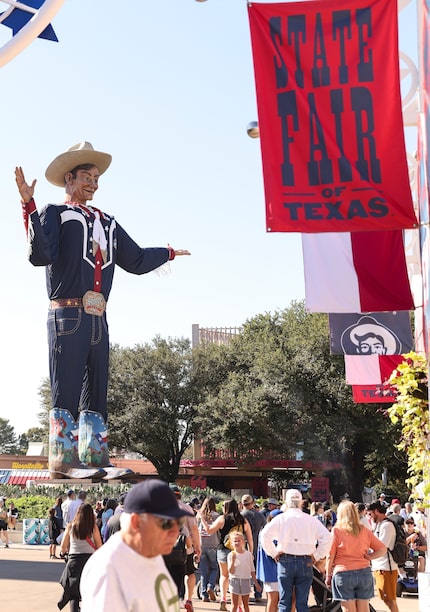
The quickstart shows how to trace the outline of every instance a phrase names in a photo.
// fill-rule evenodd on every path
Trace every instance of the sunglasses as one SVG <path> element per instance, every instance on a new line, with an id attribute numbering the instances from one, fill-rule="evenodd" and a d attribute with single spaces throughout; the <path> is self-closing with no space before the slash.
<path id="1" fill-rule="evenodd" d="M 180 529 L 182 528 L 185 522 L 185 518 L 171 519 L 164 519 L 155 517 L 157 521 L 158 526 L 164 531 L 167 531 L 171 529 L 175 526 L 176 526 Z"/>

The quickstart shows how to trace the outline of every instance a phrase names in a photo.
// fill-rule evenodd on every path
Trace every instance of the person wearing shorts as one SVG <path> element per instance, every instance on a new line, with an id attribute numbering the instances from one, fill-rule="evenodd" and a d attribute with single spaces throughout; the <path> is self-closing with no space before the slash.
<path id="1" fill-rule="evenodd" d="M 7 530 L 8 527 L 7 522 L 7 511 L 5 505 L 5 499 L 0 497 L 0 537 L 4 538 L 5 544 L 5 548 L 9 548 L 9 540 Z"/>
<path id="2" fill-rule="evenodd" d="M 256 577 L 253 554 L 248 550 L 245 549 L 245 538 L 243 532 L 234 532 L 229 536 L 232 543 L 233 549 L 228 555 L 227 560 L 229 576 L 230 592 L 232 599 L 232 603 L 231 612 L 237 612 L 241 600 L 244 612 L 249 612 L 249 598 L 251 590 L 251 579 L 257 592 L 261 592 L 261 587 Z"/>
<path id="3" fill-rule="evenodd" d="M 257 579 L 264 584 L 263 585 L 267 598 L 267 603 L 266 612 L 278 612 L 279 594 L 279 587 L 277 575 L 277 564 L 272 557 L 266 554 L 259 540 L 257 555 L 257 562 L 256 571 Z M 271 522 L 276 517 L 283 512 L 279 509 L 275 509 L 270 512 L 267 517 L 267 522 Z"/>
<path id="4" fill-rule="evenodd" d="M 394 526 L 390 521 L 386 520 L 386 508 L 379 500 L 370 504 L 367 510 L 371 518 L 376 537 L 385 545 L 388 550 L 386 554 L 372 562 L 372 569 L 374 573 L 377 592 L 380 598 L 391 612 L 399 612 L 396 595 L 396 590 L 398 575 L 398 566 L 388 551 L 393 549 L 396 538 L 396 531 Z"/>
<path id="5" fill-rule="evenodd" d="M 371 531 L 361 524 L 359 514 L 355 504 L 348 500 L 343 500 L 338 507 L 336 524 L 332 530 L 332 543 L 326 561 L 326 586 L 332 590 L 332 598 L 342 602 L 342 609 L 360 612 L 369 612 L 369 601 L 374 595 L 374 586 L 370 560 L 377 559 L 386 554 L 386 547 Z"/>

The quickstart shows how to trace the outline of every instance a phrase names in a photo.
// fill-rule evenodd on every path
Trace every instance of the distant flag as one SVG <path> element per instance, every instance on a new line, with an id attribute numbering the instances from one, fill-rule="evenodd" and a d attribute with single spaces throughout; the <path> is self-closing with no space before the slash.
<path id="1" fill-rule="evenodd" d="M 306 307 L 310 312 L 351 313 L 414 310 L 414 304 L 408 278 L 402 230 L 389 231 L 341 233 L 302 234 L 304 265 Z"/>
<path id="2" fill-rule="evenodd" d="M 353 402 L 357 403 L 392 403 L 396 400 L 397 392 L 395 388 L 388 384 L 380 384 L 376 385 L 352 385 Z"/>
<path id="3" fill-rule="evenodd" d="M 12 4 L 16 5 L 0 14 L 0 23 L 12 29 L 13 35 L 14 36 L 30 21 L 46 1 L 47 0 L 21 0 L 18 2 Z M 51 25 L 49 23 L 47 26 L 38 36 L 40 38 L 57 42 L 59 41 Z M 29 7 L 27 10 L 24 6 Z"/>
<path id="4" fill-rule="evenodd" d="M 369 355 L 374 354 L 387 355 L 407 353 L 413 349 L 412 332 L 411 328 L 410 313 L 406 312 L 377 312 L 364 314 L 360 313 L 329 313 L 330 343 L 331 354 Z"/>
<path id="5" fill-rule="evenodd" d="M 356 355 L 344 355 L 345 363 L 345 373 L 346 383 L 352 385 L 371 385 L 382 384 L 386 382 L 397 367 L 405 358 L 401 355 L 370 355 L 366 356 Z"/>

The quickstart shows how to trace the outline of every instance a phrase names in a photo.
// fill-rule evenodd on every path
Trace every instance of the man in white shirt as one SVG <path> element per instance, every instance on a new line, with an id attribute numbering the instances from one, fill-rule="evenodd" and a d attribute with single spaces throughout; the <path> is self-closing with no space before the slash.
<path id="1" fill-rule="evenodd" d="M 67 524 L 73 521 L 79 508 L 81 504 L 85 502 L 87 496 L 85 491 L 81 490 L 79 493 L 77 498 L 72 500 L 69 505 L 67 511 Z M 64 520 L 64 514 L 63 516 L 63 522 Z"/>
<path id="2" fill-rule="evenodd" d="M 386 555 L 372 561 L 372 569 L 374 573 L 376 586 L 380 599 L 384 602 L 391 612 L 399 612 L 396 600 L 396 591 L 398 575 L 398 566 L 389 551 L 393 549 L 396 538 L 396 530 L 394 525 L 388 520 L 386 520 L 386 508 L 379 500 L 368 505 L 368 511 L 375 527 L 374 532 L 378 539 L 382 541 L 388 549 Z"/>
<path id="3" fill-rule="evenodd" d="M 315 517 L 302 512 L 301 507 L 302 496 L 299 490 L 289 489 L 286 495 L 286 511 L 276 517 L 261 530 L 260 537 L 264 551 L 278 563 L 278 579 L 280 590 L 280 596 L 278 612 L 291 612 L 293 590 L 295 591 L 297 612 L 308 612 L 308 602 L 310 589 L 313 579 L 313 562 L 325 557 L 329 550 L 331 542 L 330 533 L 322 523 Z M 277 546 L 273 542 L 277 540 Z"/>
<path id="4" fill-rule="evenodd" d="M 70 521 L 69 520 L 69 509 L 70 505 L 76 498 L 76 496 L 75 491 L 70 489 L 67 493 L 67 497 L 65 501 L 62 503 L 61 507 L 63 518 L 63 527 L 65 528 Z"/>
<path id="5" fill-rule="evenodd" d="M 81 612 L 172 612 L 179 612 L 179 598 L 177 588 L 166 567 L 162 556 L 170 553 L 178 537 L 180 526 L 185 516 L 193 516 L 193 511 L 180 507 L 174 493 L 165 482 L 158 479 L 149 479 L 136 485 L 127 493 L 121 518 L 121 530 L 111 536 L 105 544 L 93 554 L 85 565 L 80 584 L 81 598 Z"/>

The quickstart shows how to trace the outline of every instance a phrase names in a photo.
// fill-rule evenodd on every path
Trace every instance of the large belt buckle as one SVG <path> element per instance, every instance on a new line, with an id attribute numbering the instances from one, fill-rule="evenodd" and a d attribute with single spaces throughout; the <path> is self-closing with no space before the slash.
<path id="1" fill-rule="evenodd" d="M 106 309 L 106 301 L 102 293 L 97 292 L 93 291 L 87 291 L 84 295 L 82 299 L 83 306 L 85 313 L 98 316 L 102 316 Z"/>

